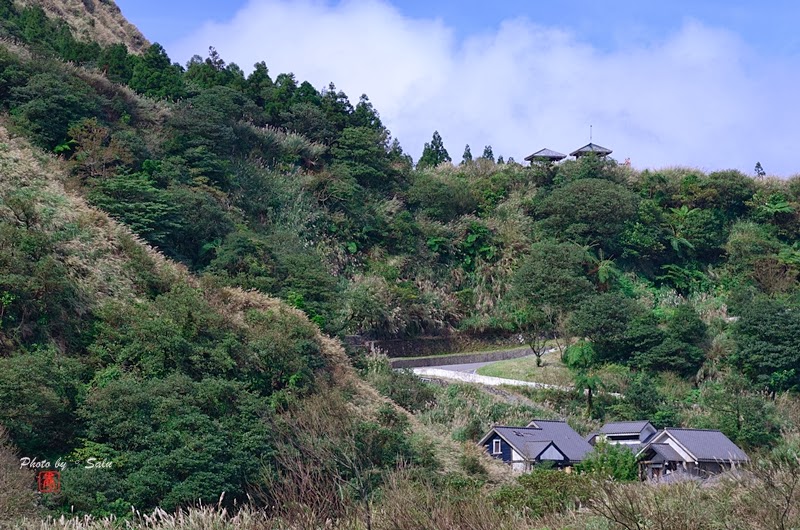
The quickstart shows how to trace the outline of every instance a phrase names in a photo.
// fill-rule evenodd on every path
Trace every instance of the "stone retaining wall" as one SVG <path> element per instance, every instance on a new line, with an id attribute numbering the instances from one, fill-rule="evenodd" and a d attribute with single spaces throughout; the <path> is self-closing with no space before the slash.
<path id="1" fill-rule="evenodd" d="M 429 337 L 420 337 L 408 339 L 384 340 L 371 340 L 356 336 L 347 336 L 344 341 L 352 347 L 362 348 L 370 352 L 380 351 L 391 358 L 401 358 L 424 357 L 444 354 L 477 351 L 506 346 L 512 348 L 521 343 L 516 335 L 496 336 L 486 336 L 467 334 L 455 333 L 450 335 Z"/>
<path id="2" fill-rule="evenodd" d="M 522 347 L 514 349 L 489 352 L 470 353 L 437 357 L 413 358 L 389 359 L 393 368 L 415 368 L 448 365 L 499 361 L 518 358 L 533 354 L 529 347 Z"/>

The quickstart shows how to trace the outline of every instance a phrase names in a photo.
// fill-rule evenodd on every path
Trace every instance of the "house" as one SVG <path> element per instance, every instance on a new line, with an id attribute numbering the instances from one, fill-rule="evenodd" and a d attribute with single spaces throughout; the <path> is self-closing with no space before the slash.
<path id="1" fill-rule="evenodd" d="M 606 148 L 590 142 L 590 143 L 570 153 L 570 156 L 574 156 L 577 159 L 588 154 L 593 153 L 600 157 L 604 157 L 612 153 L 612 150 Z"/>
<path id="2" fill-rule="evenodd" d="M 749 459 L 746 454 L 720 431 L 697 429 L 666 428 L 651 436 L 646 445 L 636 453 L 640 461 L 640 472 L 643 479 L 660 480 L 669 475 L 680 472 L 696 477 L 704 478 L 730 470 L 747 463 Z"/>
<path id="3" fill-rule="evenodd" d="M 490 455 L 507 463 L 516 471 L 529 471 L 533 465 L 543 462 L 553 462 L 557 468 L 568 468 L 581 461 L 593 448 L 564 421 L 544 420 L 537 420 L 531 422 L 525 427 L 494 426 L 479 442 Z"/>
<path id="4" fill-rule="evenodd" d="M 643 479 L 660 480 L 666 476 L 679 472 L 695 477 L 705 478 L 731 469 L 748 462 L 748 456 L 720 431 L 712 430 L 676 428 L 666 428 L 660 431 L 647 421 L 607 422 L 598 432 L 590 434 L 586 441 L 593 446 L 600 440 L 627 447 L 636 454 L 640 462 L 640 473 Z"/>
<path id="5" fill-rule="evenodd" d="M 594 446 L 596 442 L 602 439 L 608 443 L 621 444 L 629 447 L 633 450 L 638 452 L 658 431 L 649 421 L 644 420 L 640 421 L 634 421 L 612 422 L 604 424 L 599 432 L 590 434 L 587 438 L 587 442 Z"/>
<path id="6" fill-rule="evenodd" d="M 536 161 L 537 162 L 556 162 L 566 158 L 567 155 L 551 150 L 547 148 L 544 148 L 530 155 L 523 160 L 528 161 L 532 164 Z"/>

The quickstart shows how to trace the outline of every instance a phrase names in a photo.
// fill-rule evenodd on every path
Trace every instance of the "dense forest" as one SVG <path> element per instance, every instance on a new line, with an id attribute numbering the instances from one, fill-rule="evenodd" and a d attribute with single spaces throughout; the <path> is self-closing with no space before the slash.
<path id="1" fill-rule="evenodd" d="M 40 512 L 31 512 L 34 492 L 0 478 L 0 519 L 42 513 L 129 517 L 132 507 L 171 511 L 200 501 L 231 509 L 251 500 L 237 527 L 258 526 L 258 516 L 314 521 L 335 520 L 398 523 L 405 501 L 442 520 L 402 524 L 447 528 L 448 517 L 482 518 L 490 528 L 522 528 L 530 518 L 566 514 L 597 491 L 610 503 L 631 491 L 588 485 L 604 468 L 603 457 L 572 478 L 545 469 L 511 482 L 473 444 L 491 423 L 527 422 L 533 417 L 566 417 L 583 435 L 604 420 L 647 419 L 656 424 L 716 428 L 766 463 L 763 483 L 729 485 L 745 503 L 733 510 L 720 492 L 707 514 L 756 517 L 748 511 L 775 484 L 797 473 L 800 373 L 800 178 L 783 180 L 731 170 L 706 173 L 688 167 L 638 171 L 609 159 L 589 156 L 556 164 L 496 159 L 489 145 L 474 159 L 469 146 L 454 161 L 436 131 L 416 164 L 387 129 L 366 94 L 354 104 L 333 83 L 321 90 L 258 62 L 248 74 L 212 49 L 181 66 L 157 43 L 136 55 L 123 43 L 104 45 L 76 37 L 71 27 L 41 9 L 0 2 L 0 464 L 16 470 L 17 455 L 67 461 L 61 494 L 36 498 Z M 336 337 L 408 338 L 452 333 L 555 341 L 574 377 L 575 391 L 524 391 L 510 403 L 470 387 L 435 388 L 360 352 L 343 350 Z M 109 469 L 87 469 L 78 464 L 90 458 L 114 463 Z M 431 508 L 435 491 L 447 492 L 450 504 Z M 642 514 L 656 502 L 640 492 Z M 703 492 L 675 490 L 688 499 Z"/>

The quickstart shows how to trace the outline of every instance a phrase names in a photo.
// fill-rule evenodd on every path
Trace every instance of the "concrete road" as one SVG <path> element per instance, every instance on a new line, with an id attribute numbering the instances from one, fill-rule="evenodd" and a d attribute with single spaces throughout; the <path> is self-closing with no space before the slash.
<path id="1" fill-rule="evenodd" d="M 492 364 L 498 361 L 494 361 L 490 362 L 483 362 L 463 364 L 447 365 L 433 366 L 429 368 L 436 368 L 459 372 L 472 373 L 472 374 L 476 373 L 478 369 L 489 364 Z"/>

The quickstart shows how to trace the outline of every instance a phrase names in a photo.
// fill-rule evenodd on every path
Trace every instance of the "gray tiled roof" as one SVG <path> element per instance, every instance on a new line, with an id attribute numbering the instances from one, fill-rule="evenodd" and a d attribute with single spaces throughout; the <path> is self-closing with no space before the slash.
<path id="1" fill-rule="evenodd" d="M 641 421 L 635 421 L 613 422 L 604 424 L 600 430 L 601 433 L 606 434 L 640 434 L 650 422 L 643 420 Z"/>
<path id="2" fill-rule="evenodd" d="M 603 155 L 607 155 L 613 152 L 611 150 L 596 144 L 590 143 L 570 153 L 570 156 L 572 156 L 594 152 Z"/>
<path id="3" fill-rule="evenodd" d="M 523 160 L 530 161 L 536 158 L 544 158 L 554 160 L 560 160 L 567 157 L 567 155 L 545 148 L 544 148 L 528 156 Z"/>
<path id="4" fill-rule="evenodd" d="M 587 442 L 564 421 L 542 420 L 533 420 L 527 427 L 516 427 L 498 426 L 493 429 L 500 434 L 510 443 L 520 450 L 524 450 L 524 445 L 529 442 L 552 441 L 557 448 L 572 462 L 577 462 L 582 460 L 586 454 L 592 450 L 592 446 Z"/>
<path id="5" fill-rule="evenodd" d="M 592 447 L 564 422 L 541 422 L 537 420 L 538 427 L 518 427 L 496 426 L 493 430 L 498 433 L 527 458 L 533 460 L 552 442 L 560 452 L 566 456 L 571 462 L 581 461 L 587 453 L 591 451 Z"/>
<path id="6" fill-rule="evenodd" d="M 663 457 L 665 461 L 676 461 L 681 462 L 685 459 L 679 455 L 672 447 L 667 444 L 663 443 L 655 443 L 650 445 L 650 448 L 654 450 L 657 454 Z"/>
<path id="7" fill-rule="evenodd" d="M 713 430 L 668 428 L 664 429 L 700 461 L 745 461 L 749 460 L 746 454 L 720 431 Z"/>
<path id="8" fill-rule="evenodd" d="M 536 459 L 549 446 L 554 442 L 550 441 L 534 441 L 532 442 L 528 442 L 524 444 L 525 456 L 531 459 Z"/>

